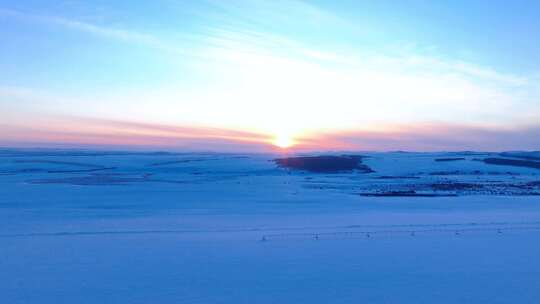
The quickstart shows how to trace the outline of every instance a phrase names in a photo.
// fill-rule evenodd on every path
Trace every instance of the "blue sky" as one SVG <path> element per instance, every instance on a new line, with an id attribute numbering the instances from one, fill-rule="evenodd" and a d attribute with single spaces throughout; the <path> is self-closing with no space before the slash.
<path id="1" fill-rule="evenodd" d="M 202 137 L 209 141 L 215 140 L 217 149 L 227 140 L 260 145 L 279 140 L 297 144 L 308 143 L 318 149 L 341 147 L 355 149 L 418 148 L 424 149 L 497 148 L 509 134 L 519 134 L 524 140 L 513 143 L 517 148 L 540 148 L 540 142 L 525 135 L 535 133 L 540 122 L 540 2 L 534 1 L 136 1 L 0 1 L 0 108 L 2 117 L 0 140 L 6 144 L 55 142 L 96 143 L 88 138 L 121 134 L 124 141 L 129 136 L 179 137 L 183 147 L 196 149 Z M 453 129 L 492 134 L 489 143 L 456 141 L 448 131 Z M 405 143 L 398 141 L 391 145 L 366 145 L 365 139 L 378 134 L 382 141 L 408 130 L 413 138 Z M 425 139 L 426 130 L 440 130 L 444 144 L 412 143 Z M 163 134 L 162 126 L 181 128 L 180 134 Z M 146 131 L 130 129 L 134 124 L 160 126 Z"/>

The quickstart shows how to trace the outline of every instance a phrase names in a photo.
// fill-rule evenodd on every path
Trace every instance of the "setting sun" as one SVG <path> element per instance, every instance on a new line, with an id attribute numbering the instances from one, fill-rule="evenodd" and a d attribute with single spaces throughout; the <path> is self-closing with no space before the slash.
<path id="1" fill-rule="evenodd" d="M 283 134 L 280 135 L 276 136 L 276 137 L 273 142 L 273 144 L 281 148 L 285 149 L 290 147 L 295 144 L 291 136 Z"/>

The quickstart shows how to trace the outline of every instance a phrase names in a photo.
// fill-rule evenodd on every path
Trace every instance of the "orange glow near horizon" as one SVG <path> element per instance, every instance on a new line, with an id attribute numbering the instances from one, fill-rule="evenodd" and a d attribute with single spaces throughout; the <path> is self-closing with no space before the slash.
<path id="1" fill-rule="evenodd" d="M 50 146 L 62 145 L 67 147 L 100 146 L 127 148 L 131 147 L 135 148 L 214 151 L 242 151 L 288 153 L 310 151 L 393 151 L 397 150 L 428 151 L 494 150 L 500 151 L 513 149 L 517 142 L 522 146 L 531 150 L 537 149 L 537 135 L 540 129 L 533 127 L 497 128 L 487 125 L 466 125 L 435 123 L 398 124 L 392 123 L 366 126 L 361 130 L 352 129 L 339 131 L 325 130 L 310 131 L 282 125 L 280 129 L 265 132 L 260 130 L 224 129 L 213 127 L 199 127 L 77 117 L 31 117 L 36 124 L 33 128 L 25 126 L 24 121 L 13 122 L 0 128 L 0 146 Z M 500 141 L 484 141 L 487 135 L 505 140 L 505 145 L 501 146 Z M 448 143 L 442 143 L 440 138 L 447 139 Z M 516 141 L 508 140 L 515 134 Z M 459 137 L 459 141 L 451 140 Z"/>

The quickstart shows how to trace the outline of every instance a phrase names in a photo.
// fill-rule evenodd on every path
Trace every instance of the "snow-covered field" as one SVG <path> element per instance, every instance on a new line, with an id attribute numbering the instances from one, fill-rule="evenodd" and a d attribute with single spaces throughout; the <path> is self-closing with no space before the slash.
<path id="1" fill-rule="evenodd" d="M 272 159 L 285 156 L 269 155 L 198 153 L 127 153 L 45 150 L 1 150 L 0 158 L 0 303 L 538 303 L 540 295 L 540 169 L 533 167 L 539 154 L 419 153 L 362 153 L 361 163 L 375 172 L 356 171 L 315 173 L 278 167 Z M 486 159 L 516 160 L 508 165 Z"/>

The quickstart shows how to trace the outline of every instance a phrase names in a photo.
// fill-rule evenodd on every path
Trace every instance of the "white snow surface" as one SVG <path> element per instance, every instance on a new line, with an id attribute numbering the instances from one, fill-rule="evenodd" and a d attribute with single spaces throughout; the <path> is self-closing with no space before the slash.
<path id="1" fill-rule="evenodd" d="M 394 303 L 538 303 L 540 296 L 540 198 L 536 195 L 540 169 L 486 164 L 478 159 L 500 156 L 496 154 L 450 153 L 360 153 L 373 173 L 349 172 L 317 174 L 280 168 L 271 160 L 281 155 L 198 153 L 128 153 L 52 150 L 7 150 L 0 150 L 0 303 Z M 359 193 L 379 193 L 414 188 L 418 193 L 451 194 L 456 196 L 416 197 L 365 197 Z M 423 185 L 464 183 L 482 186 L 478 188 L 434 190 Z M 461 160 L 436 162 L 436 158 L 465 158 Z"/>

